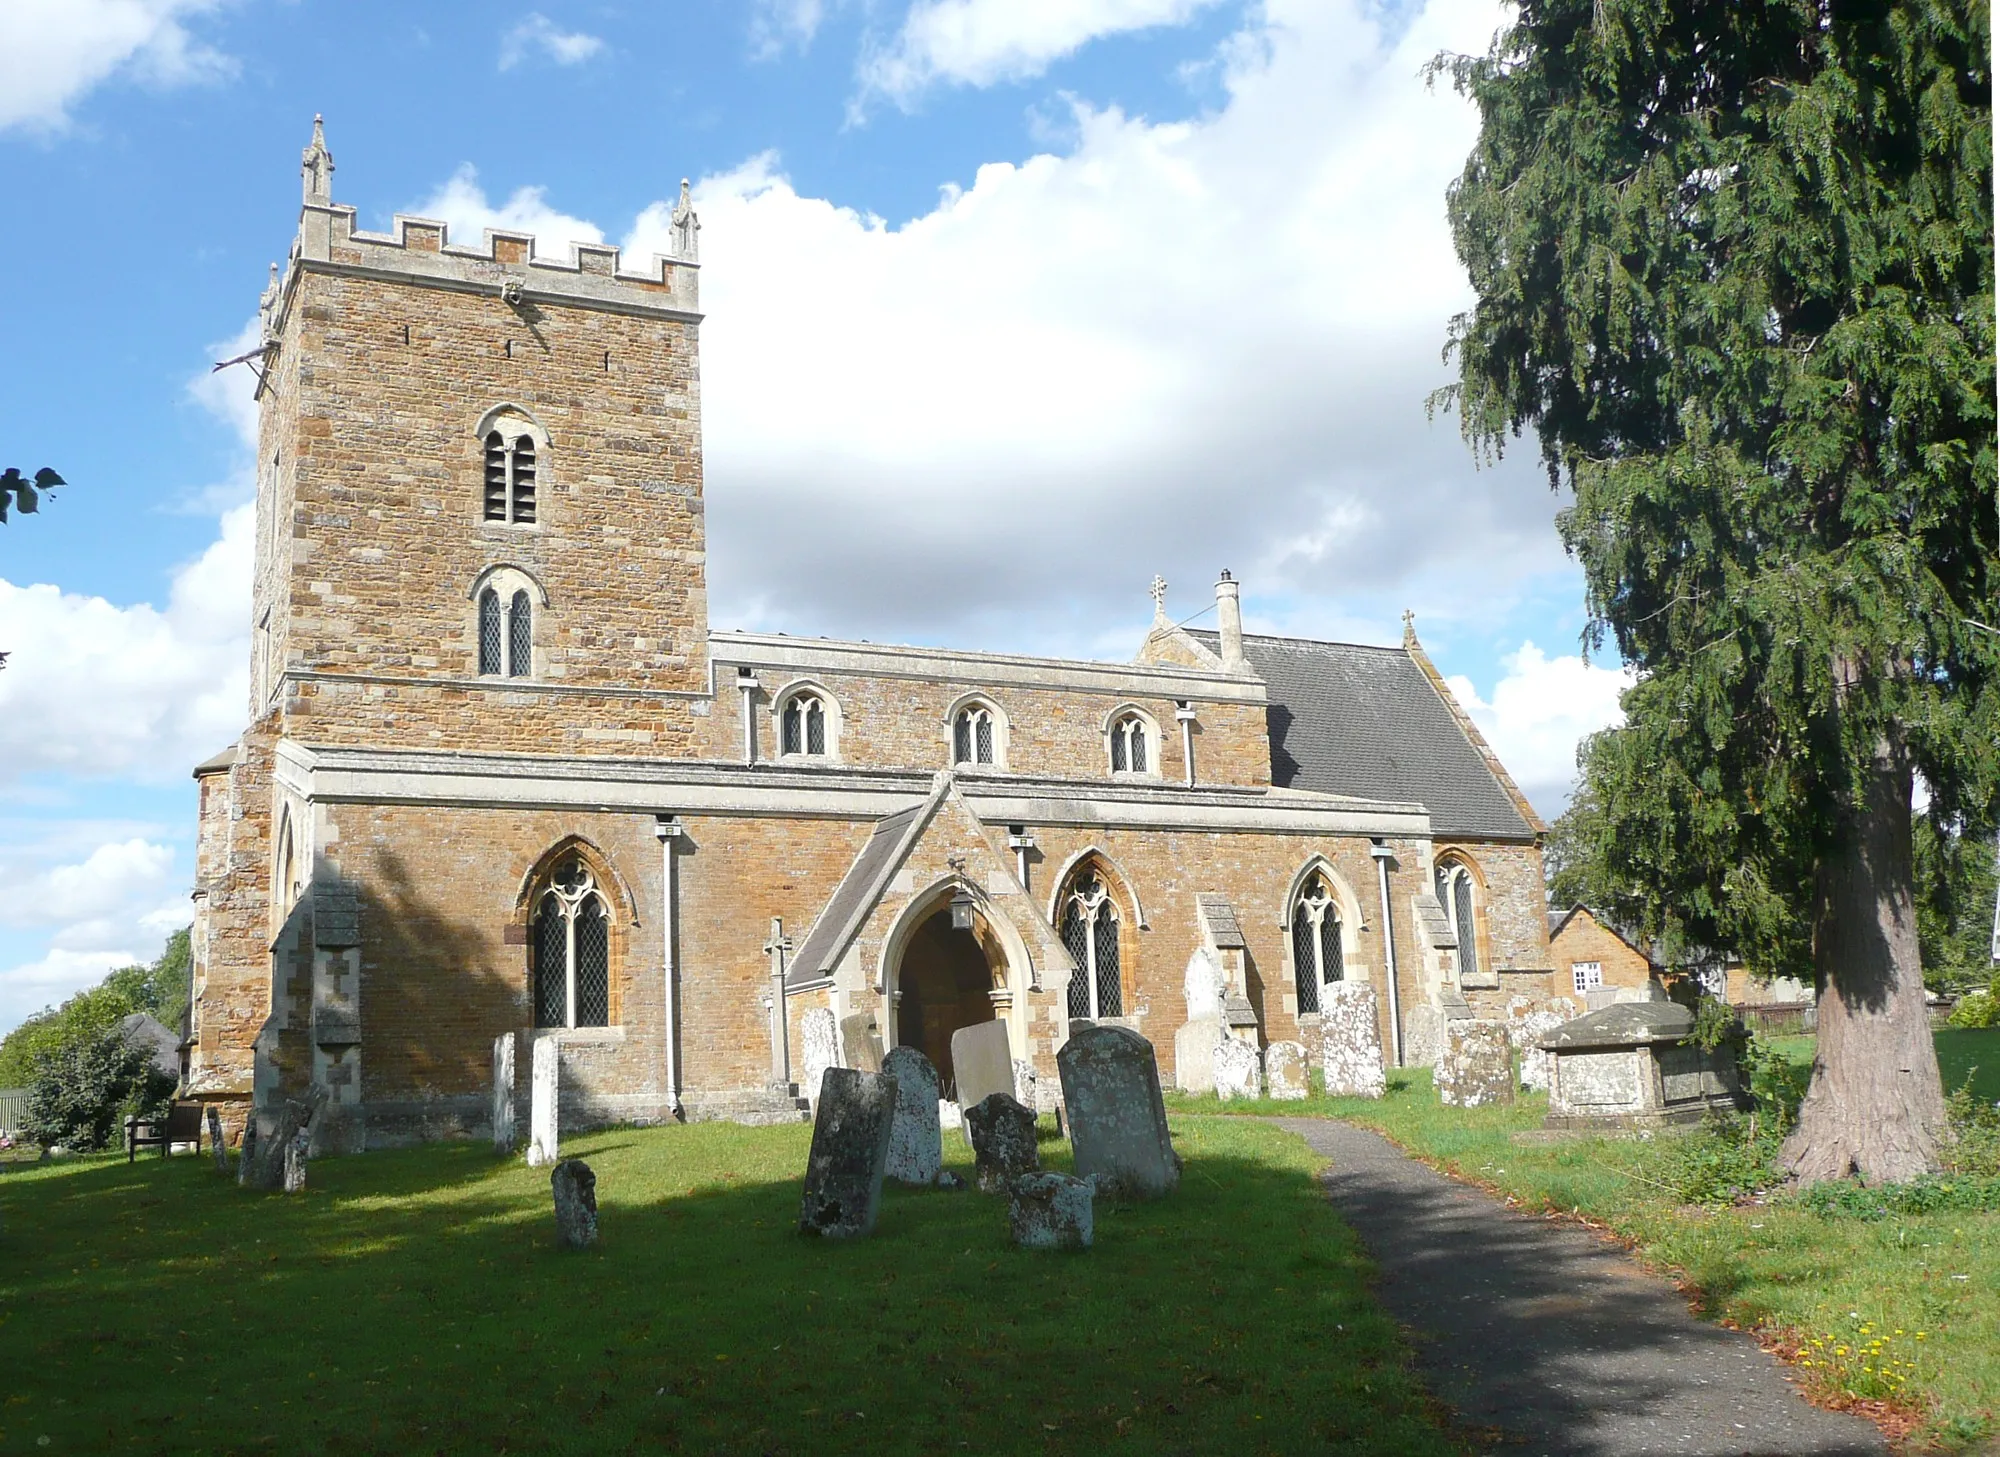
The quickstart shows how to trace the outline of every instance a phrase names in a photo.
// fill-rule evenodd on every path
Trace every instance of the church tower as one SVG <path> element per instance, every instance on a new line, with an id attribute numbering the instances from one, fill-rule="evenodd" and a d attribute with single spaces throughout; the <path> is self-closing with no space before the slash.
<path id="1" fill-rule="evenodd" d="M 304 745 L 659 758 L 693 753 L 688 704 L 706 691 L 706 623 L 698 352 L 697 224 L 683 183 L 668 255 L 627 273 L 615 247 L 574 244 L 563 259 L 537 255 L 530 235 L 489 230 L 475 247 L 450 238 L 443 223 L 399 216 L 387 236 L 357 231 L 355 209 L 332 201 L 333 162 L 318 118 L 302 160 L 304 206 L 288 266 L 264 294 L 251 720 Z"/>

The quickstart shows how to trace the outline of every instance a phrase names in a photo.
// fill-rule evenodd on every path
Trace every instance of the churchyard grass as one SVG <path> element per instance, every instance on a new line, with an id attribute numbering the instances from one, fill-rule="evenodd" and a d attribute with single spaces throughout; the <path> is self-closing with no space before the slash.
<path id="1" fill-rule="evenodd" d="M 1183 1115 L 1196 1111 L 1340 1117 L 1376 1129 L 1424 1161 L 1487 1187 L 1522 1210 L 1578 1216 L 1615 1233 L 1650 1264 L 1675 1278 L 1700 1314 L 1757 1331 L 1799 1365 L 1799 1379 L 1832 1405 L 1881 1401 L 1893 1427 L 1898 1413 L 1919 1418 L 1918 1436 L 1949 1448 L 2000 1433 L 2000 1212 L 1949 1212 L 1870 1219 L 1820 1216 L 1780 1193 L 1722 1208 L 1685 1204 L 1662 1177 L 1676 1137 L 1516 1143 L 1513 1135 L 1538 1129 L 1547 1107 L 1544 1095 L 1524 1094 L 1513 1107 L 1447 1108 L 1438 1103 L 1426 1070 L 1391 1070 L 1389 1094 L 1378 1102 L 1315 1096 L 1305 1102 L 1231 1102 L 1169 1094 L 1169 1107 Z M 1948 1030 L 1937 1035 L 1948 1087 L 1957 1087 L 1977 1065 L 1976 1089 L 1988 1099 L 2000 1096 L 2000 1032 Z M 1786 1040 L 1789 1057 L 1810 1061 L 1810 1037 Z"/>
<path id="2" fill-rule="evenodd" d="M 1187 1171 L 1177 1194 L 1156 1204 L 1099 1207 L 1096 1248 L 1083 1254 L 1029 1254 L 1009 1247 L 1005 1201 L 973 1192 L 887 1189 L 876 1235 L 842 1244 L 796 1234 L 807 1127 L 612 1129 L 564 1142 L 597 1171 L 602 1242 L 580 1253 L 555 1246 L 548 1175 L 468 1142 L 315 1161 L 303 1196 L 250 1194 L 218 1176 L 208 1158 L 86 1159 L 0 1175 L 0 1326 L 7 1355 L 0 1452 L 524 1453 L 658 1451 L 788 1453 L 1352 1451 L 1422 1454 L 1461 1451 L 1410 1371 L 1398 1331 L 1369 1296 L 1367 1259 L 1316 1183 L 1317 1157 L 1279 1130 L 1233 1120 L 1191 1119 L 1176 1130 Z M 970 1147 L 947 1131 L 946 1165 L 970 1177 Z M 1067 1148 L 1047 1130 L 1044 1162 L 1060 1169 Z"/>

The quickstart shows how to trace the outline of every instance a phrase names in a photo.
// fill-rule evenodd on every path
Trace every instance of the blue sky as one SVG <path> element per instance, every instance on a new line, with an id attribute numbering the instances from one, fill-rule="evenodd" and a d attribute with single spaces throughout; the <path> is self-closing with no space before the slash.
<path id="1" fill-rule="evenodd" d="M 1474 135 L 1469 109 L 1416 74 L 1438 48 L 1481 48 L 1501 18 L 1489 0 L 728 0 L 523 6 L 333 0 L 10 0 L 0 11 L 0 321 L 0 465 L 55 466 L 74 483 L 39 516 L 0 529 L 0 930 L 0 1029 L 156 945 L 185 915 L 192 868 L 192 764 L 232 739 L 243 717 L 248 621 L 246 370 L 216 376 L 297 224 L 299 154 L 315 111 L 326 115 L 336 197 L 378 228 L 399 212 L 440 215 L 471 240 L 481 225 L 529 226 L 553 253 L 578 237 L 649 251 L 682 176 L 692 178 L 703 221 L 704 369 L 713 625 L 1114 658 L 1130 654 L 1149 616 L 1148 581 L 1166 575 L 1176 617 L 1199 613 L 1221 566 L 1241 577 L 1252 628 L 1393 642 L 1403 607 L 1545 813 L 1561 808 L 1575 737 L 1615 714 L 1616 672 L 1577 658 L 1582 590 L 1551 526 L 1557 505 L 1526 451 L 1479 470 L 1450 423 L 1424 417 L 1449 316 L 1468 301 L 1445 231 L 1443 192 Z"/>

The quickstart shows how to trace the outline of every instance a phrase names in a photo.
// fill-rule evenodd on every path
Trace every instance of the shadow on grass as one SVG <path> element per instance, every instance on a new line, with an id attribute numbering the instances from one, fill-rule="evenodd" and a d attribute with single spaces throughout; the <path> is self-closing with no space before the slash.
<path id="1" fill-rule="evenodd" d="M 801 1238 L 794 1230 L 808 1129 L 619 1129 L 570 1141 L 598 1173 L 603 1242 L 582 1254 L 555 1248 L 546 1175 L 472 1144 L 440 1145 L 315 1162 L 303 1197 L 253 1195 L 218 1177 L 207 1158 L 89 1166 L 0 1183 L 0 1325 L 10 1350 L 0 1452 L 983 1452 L 1450 1451 L 1395 1328 L 1367 1292 L 1367 1257 L 1328 1206 L 1304 1145 L 1268 1127 L 1232 1121 L 1180 1131 L 1187 1171 L 1179 1194 L 1158 1204 L 1101 1207 L 1095 1250 L 1051 1257 L 1011 1249 L 1004 1201 L 968 1191 L 887 1190 L 876 1236 L 844 1245 Z M 969 1149 L 948 1133 L 947 1163 L 969 1175 Z"/>

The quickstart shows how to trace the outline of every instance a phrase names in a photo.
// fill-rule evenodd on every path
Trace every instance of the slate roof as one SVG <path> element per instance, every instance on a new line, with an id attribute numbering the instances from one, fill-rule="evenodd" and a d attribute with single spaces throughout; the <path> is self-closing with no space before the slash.
<path id="1" fill-rule="evenodd" d="M 878 821 L 852 866 L 835 890 L 787 968 L 786 984 L 794 987 L 830 976 L 849 940 L 851 926 L 875 904 L 886 881 L 894 874 L 911 828 L 931 803 L 928 799 Z"/>
<path id="2" fill-rule="evenodd" d="M 1273 781 L 1276 786 L 1385 801 L 1422 803 L 1429 812 L 1437 837 L 1530 839 L 1534 831 L 1419 664 L 1403 649 L 1245 634 L 1245 657 L 1267 685 Z M 1205 646 L 1217 648 L 1213 630 L 1190 633 Z"/>

